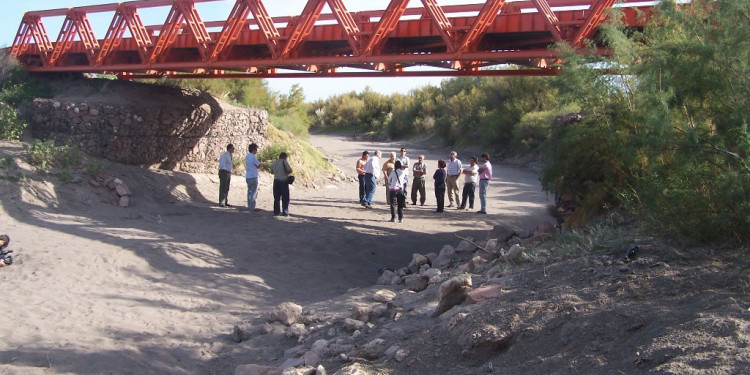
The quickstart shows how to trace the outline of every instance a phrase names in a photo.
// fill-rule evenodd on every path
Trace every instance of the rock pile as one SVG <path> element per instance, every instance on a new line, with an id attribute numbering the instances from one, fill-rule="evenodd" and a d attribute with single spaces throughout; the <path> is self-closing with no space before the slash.
<path id="1" fill-rule="evenodd" d="M 519 234 L 505 227 L 496 226 L 487 240 L 475 242 L 472 238 L 462 238 L 457 246 L 445 245 L 439 253 L 413 254 L 411 262 L 406 266 L 395 270 L 385 267 L 381 268 L 377 284 L 363 300 L 352 304 L 346 313 L 317 312 L 289 302 L 279 305 L 274 311 L 256 318 L 255 322 L 245 326 L 235 326 L 231 337 L 237 342 L 260 340 L 268 341 L 267 335 L 296 339 L 297 345 L 285 351 L 281 363 L 275 366 L 243 365 L 236 368 L 235 375 L 274 374 L 326 374 L 325 368 L 340 368 L 333 375 L 357 374 L 366 375 L 379 374 L 376 363 L 386 361 L 410 361 L 411 349 L 404 341 L 421 334 L 433 324 L 444 324 L 455 327 L 452 340 L 459 345 L 462 355 L 483 350 L 500 350 L 513 344 L 514 331 L 508 327 L 476 327 L 471 324 L 461 323 L 467 315 L 463 306 L 482 303 L 500 297 L 504 291 L 515 283 L 514 277 L 503 274 L 508 263 L 521 261 L 525 257 L 524 248 L 551 236 L 555 228 L 549 223 L 542 223 L 532 232 Z"/>

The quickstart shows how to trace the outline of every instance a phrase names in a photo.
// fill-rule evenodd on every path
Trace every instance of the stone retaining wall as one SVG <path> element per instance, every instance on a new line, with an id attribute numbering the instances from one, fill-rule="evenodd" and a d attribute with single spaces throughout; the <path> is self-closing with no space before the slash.
<path id="1" fill-rule="evenodd" d="M 123 82 L 114 84 L 108 88 L 107 95 L 89 95 L 82 97 L 61 97 L 53 99 L 36 99 L 28 115 L 32 133 L 36 138 L 53 139 L 80 147 L 84 153 L 120 163 L 153 167 L 195 173 L 216 173 L 219 157 L 229 143 L 234 143 L 236 150 L 235 157 L 245 156 L 249 143 L 256 143 L 262 148 L 265 143 L 268 119 L 266 110 L 239 108 L 219 101 L 210 95 L 193 90 L 182 90 L 178 88 L 137 84 Z"/>

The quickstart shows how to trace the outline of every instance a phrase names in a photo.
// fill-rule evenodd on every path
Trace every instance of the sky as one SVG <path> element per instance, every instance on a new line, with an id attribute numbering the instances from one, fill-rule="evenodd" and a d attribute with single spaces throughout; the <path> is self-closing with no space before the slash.
<path id="1" fill-rule="evenodd" d="M 368 87 L 373 91 L 385 94 L 398 93 L 407 93 L 411 90 L 429 85 L 439 85 L 442 78 L 433 77 L 425 78 L 390 77 L 376 78 L 310 78 L 304 79 L 274 78 L 266 80 L 270 89 L 278 93 L 287 94 L 294 83 L 300 83 L 308 101 L 327 98 L 334 95 L 355 91 L 359 92 Z M 118 2 L 114 0 L 29 0 L 21 1 L 3 0 L 3 4 L 0 8 L 0 47 L 8 47 L 12 44 L 25 11 L 55 9 Z M 236 0 L 223 0 L 221 1 L 195 4 L 203 21 L 221 21 L 226 20 Z M 308 0 L 266 0 L 263 2 L 271 17 L 299 15 Z M 389 0 L 344 0 L 345 5 L 349 11 L 378 10 L 386 9 Z M 113 12 L 88 14 L 96 37 L 102 40 L 113 17 Z M 138 10 L 145 25 L 162 25 L 167 18 L 169 7 Z M 51 40 L 56 40 L 63 21 L 63 17 L 48 17 L 42 19 Z M 439 5 L 447 5 L 467 3 L 481 3 L 482 0 L 467 1 L 453 0 L 441 0 Z M 421 0 L 410 0 L 409 7 L 421 6 Z M 322 13 L 330 13 L 326 5 Z"/>

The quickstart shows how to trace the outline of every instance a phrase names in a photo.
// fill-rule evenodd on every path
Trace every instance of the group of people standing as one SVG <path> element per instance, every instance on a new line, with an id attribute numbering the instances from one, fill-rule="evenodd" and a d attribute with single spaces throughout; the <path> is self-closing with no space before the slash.
<path id="1" fill-rule="evenodd" d="M 419 155 L 417 162 L 412 165 L 408 156 L 406 148 L 401 148 L 398 157 L 394 152 L 390 152 L 390 158 L 380 167 L 381 152 L 376 149 L 371 157 L 369 151 L 364 151 L 355 164 L 359 182 L 359 203 L 366 208 L 371 208 L 378 181 L 382 173 L 383 180 L 386 187 L 386 201 L 390 205 L 392 223 L 398 218 L 398 222 L 403 222 L 403 212 L 406 202 L 410 173 L 414 173 L 410 196 L 412 205 L 416 205 L 419 199 L 420 206 L 424 206 L 426 199 L 426 183 L 427 167 L 424 160 L 424 155 Z M 468 166 L 464 166 L 458 158 L 456 151 L 451 151 L 447 162 L 443 160 L 438 160 L 437 168 L 433 174 L 434 188 L 437 205 L 436 213 L 444 212 L 445 206 L 445 196 L 447 191 L 449 203 L 448 208 L 455 207 L 462 210 L 469 209 L 474 209 L 475 193 L 477 186 L 479 187 L 479 198 L 481 207 L 477 214 L 487 214 L 486 198 L 489 182 L 492 177 L 492 167 L 487 153 L 481 154 L 481 164 L 473 155 Z M 458 186 L 460 175 L 464 176 L 463 189 L 460 196 Z"/>
<path id="2" fill-rule="evenodd" d="M 277 160 L 273 162 L 270 169 L 274 176 L 273 186 L 274 208 L 274 216 L 282 215 L 287 217 L 289 213 L 290 191 L 289 192 L 290 178 L 293 172 L 288 160 L 288 154 L 285 152 L 281 152 Z M 258 149 L 257 144 L 253 143 L 248 146 L 248 153 L 245 159 L 246 172 L 245 176 L 247 185 L 247 207 L 250 212 L 255 212 L 262 211 L 256 205 L 258 193 L 258 183 L 260 162 L 256 156 Z M 228 195 L 233 165 L 233 160 L 232 156 L 235 149 L 233 145 L 228 144 L 225 152 L 221 154 L 219 161 L 219 206 L 224 207 L 232 207 L 228 202 Z"/>

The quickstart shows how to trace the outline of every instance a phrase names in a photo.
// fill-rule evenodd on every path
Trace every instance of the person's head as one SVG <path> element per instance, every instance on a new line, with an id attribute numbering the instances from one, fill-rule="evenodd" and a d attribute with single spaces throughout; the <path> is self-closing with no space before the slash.
<path id="1" fill-rule="evenodd" d="M 381 157 L 381 151 L 377 150 L 374 153 L 375 156 L 379 158 Z"/>
<path id="2" fill-rule="evenodd" d="M 474 166 L 477 162 L 477 158 L 474 156 L 473 155 L 470 159 L 470 165 Z"/>
<path id="3" fill-rule="evenodd" d="M 452 161 L 456 159 L 457 155 L 458 154 L 454 151 L 451 151 L 449 155 L 450 159 L 451 161 L 452 159 Z"/>
<path id="4" fill-rule="evenodd" d="M 489 155 L 486 153 L 482 153 L 480 157 L 481 157 L 482 161 L 485 162 L 489 161 Z"/>
<path id="5" fill-rule="evenodd" d="M 279 160 L 280 159 L 286 160 L 288 158 L 288 154 L 285 152 L 281 152 L 279 156 Z"/>
<path id="6" fill-rule="evenodd" d="M 397 170 L 402 169 L 402 165 L 400 161 L 398 160 L 396 160 L 394 164 L 395 170 Z"/>
<path id="7" fill-rule="evenodd" d="M 396 156 L 395 152 L 390 152 L 390 156 L 389 161 L 395 161 Z"/>
<path id="8" fill-rule="evenodd" d="M 234 148 L 233 144 L 228 144 L 226 147 L 226 149 L 230 154 L 234 152 Z"/>
<path id="9" fill-rule="evenodd" d="M 438 168 L 445 168 L 447 165 L 445 161 L 441 159 L 439 160 L 438 161 Z"/>
<path id="10" fill-rule="evenodd" d="M 369 152 L 367 151 L 363 151 L 362 156 L 362 160 L 367 160 L 369 157 Z"/>
<path id="11" fill-rule="evenodd" d="M 400 149 L 400 153 L 402 157 L 403 156 L 406 155 L 407 151 L 407 149 L 403 147 Z"/>
<path id="12" fill-rule="evenodd" d="M 419 155 L 418 157 L 418 161 L 421 162 L 425 161 L 424 160 L 424 155 Z"/>
<path id="13" fill-rule="evenodd" d="M 258 148 L 257 144 L 253 143 L 248 146 L 248 152 L 253 153 L 253 154 L 257 153 Z"/>
<path id="14" fill-rule="evenodd" d="M 5 235 L 0 235 L 0 249 L 4 249 L 10 243 L 10 239 L 9 236 Z"/>

